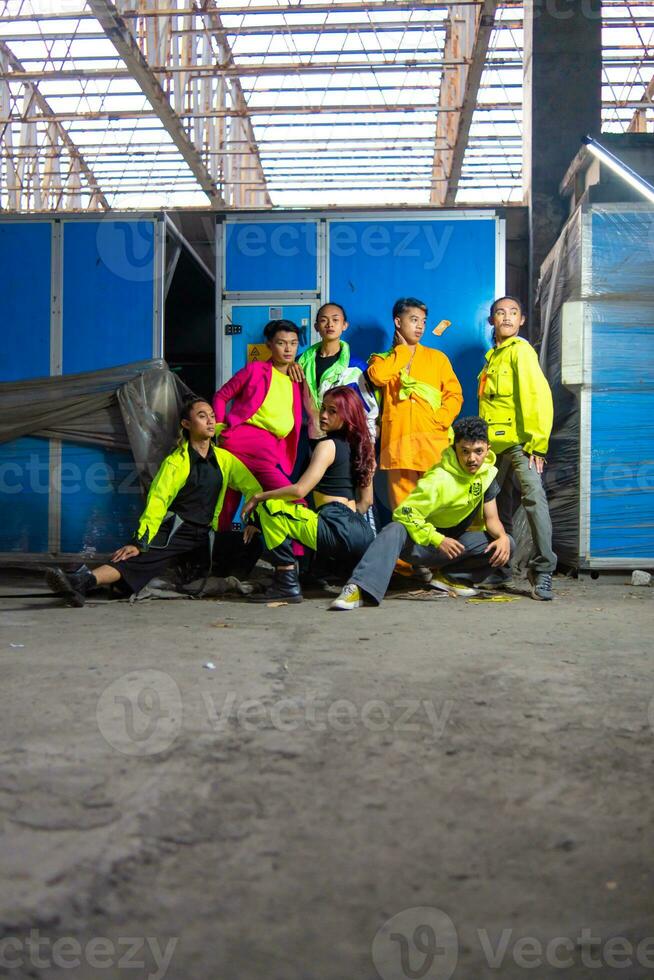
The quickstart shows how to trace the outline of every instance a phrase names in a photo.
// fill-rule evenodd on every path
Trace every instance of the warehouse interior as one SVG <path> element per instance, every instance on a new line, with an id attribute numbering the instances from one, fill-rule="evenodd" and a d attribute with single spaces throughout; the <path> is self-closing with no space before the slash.
<path id="1" fill-rule="evenodd" d="M 123 979 L 131 970 L 158 980 L 460 980 L 649 977 L 654 969 L 651 754 L 654 741 L 654 685 L 650 642 L 654 564 L 654 6 L 622 0 L 0 0 L 0 260 L 4 289 L 0 390 L 0 628 L 4 701 L 0 771 L 0 977 Z M 176 433 L 181 399 L 190 392 L 208 399 L 243 366 L 261 359 L 265 322 L 283 317 L 298 324 L 300 353 L 319 340 L 315 315 L 325 302 L 347 309 L 349 348 L 361 363 L 393 343 L 392 302 L 400 295 L 420 297 L 429 309 L 424 344 L 446 354 L 462 386 L 464 416 L 478 413 L 478 379 L 491 338 L 488 315 L 496 297 L 517 296 L 527 316 L 521 333 L 535 349 L 553 398 L 554 419 L 543 478 L 558 561 L 553 603 L 533 602 L 525 578 L 531 538 L 523 510 L 515 518 L 517 588 L 470 599 L 431 592 L 396 575 L 383 605 L 342 616 L 327 611 L 331 594 L 310 591 L 301 605 L 247 603 L 247 594 L 272 567 L 260 562 L 251 579 L 230 561 L 244 530 L 238 514 L 211 570 L 191 560 L 144 595 L 93 594 L 81 609 L 69 608 L 43 584 L 46 569 L 106 562 L 137 526 L 147 490 Z M 375 518 L 385 525 L 392 512 L 376 473 Z"/>

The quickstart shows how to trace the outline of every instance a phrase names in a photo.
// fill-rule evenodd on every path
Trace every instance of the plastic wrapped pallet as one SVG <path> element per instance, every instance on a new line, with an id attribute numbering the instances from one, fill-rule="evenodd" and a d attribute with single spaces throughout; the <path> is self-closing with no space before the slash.
<path id="1" fill-rule="evenodd" d="M 581 206 L 572 216 L 541 271 L 540 300 L 542 321 L 541 363 L 554 393 L 555 415 L 546 480 L 554 529 L 554 547 L 562 564 L 575 568 L 635 568 L 654 563 L 654 461 L 651 450 L 654 432 L 654 208 L 645 204 Z"/>

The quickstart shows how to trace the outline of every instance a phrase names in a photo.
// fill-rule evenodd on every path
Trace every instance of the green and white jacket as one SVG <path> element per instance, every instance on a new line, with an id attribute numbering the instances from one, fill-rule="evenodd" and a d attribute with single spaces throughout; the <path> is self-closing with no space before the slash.
<path id="1" fill-rule="evenodd" d="M 372 386 L 368 382 L 364 366 L 351 362 L 349 345 L 342 339 L 339 357 L 336 362 L 329 367 L 321 377 L 320 386 L 316 382 L 316 359 L 321 347 L 321 342 L 309 347 L 300 357 L 298 362 L 304 371 L 303 400 L 304 408 L 308 417 L 308 434 L 310 439 L 320 439 L 323 435 L 319 427 L 319 413 L 324 395 L 329 389 L 339 386 L 347 386 L 356 389 L 362 400 L 373 443 L 376 437 L 375 425 L 378 414 L 378 406 Z"/>

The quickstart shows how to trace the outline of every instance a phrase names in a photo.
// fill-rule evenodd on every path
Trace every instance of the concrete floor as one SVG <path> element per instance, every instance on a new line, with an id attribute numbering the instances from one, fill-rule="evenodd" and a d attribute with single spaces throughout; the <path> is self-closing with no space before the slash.
<path id="1" fill-rule="evenodd" d="M 0 584 L 2 709 L 0 808 L 2 863 L 0 898 L 0 975 L 15 977 L 167 977 L 173 980 L 482 980 L 486 978 L 647 977 L 654 975 L 654 831 L 653 827 L 654 673 L 652 637 L 654 589 L 628 587 L 625 578 L 557 582 L 558 599 L 550 605 L 523 598 L 509 604 L 397 600 L 349 614 L 327 613 L 324 599 L 273 609 L 235 601 L 99 602 L 73 611 L 48 598 L 20 598 L 39 585 L 5 574 Z"/>

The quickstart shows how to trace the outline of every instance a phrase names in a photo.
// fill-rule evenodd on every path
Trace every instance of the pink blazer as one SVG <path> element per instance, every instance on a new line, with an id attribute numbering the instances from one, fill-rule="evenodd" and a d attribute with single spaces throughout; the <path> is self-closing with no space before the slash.
<path id="1" fill-rule="evenodd" d="M 273 367 L 270 361 L 250 363 L 240 370 L 214 394 L 213 407 L 217 423 L 226 423 L 230 430 L 249 421 L 262 405 L 270 387 Z M 301 385 L 293 382 L 293 401 L 294 427 L 282 442 L 284 447 L 281 462 L 289 474 L 295 463 L 302 419 L 302 402 Z M 227 404 L 232 401 L 231 411 L 227 412 Z"/>

